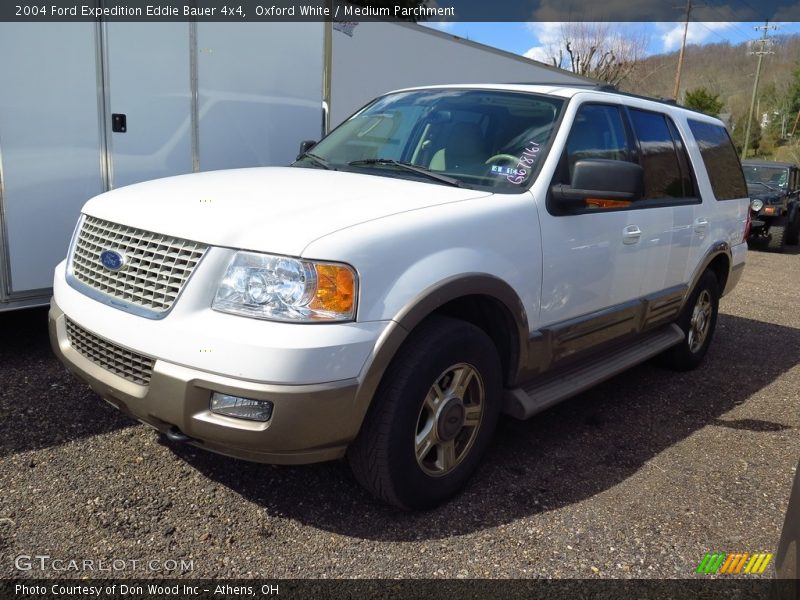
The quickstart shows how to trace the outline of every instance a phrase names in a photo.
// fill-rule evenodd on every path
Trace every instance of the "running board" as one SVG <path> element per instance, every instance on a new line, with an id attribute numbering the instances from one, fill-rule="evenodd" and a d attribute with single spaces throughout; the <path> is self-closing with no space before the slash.
<path id="1" fill-rule="evenodd" d="M 586 390 L 603 381 L 655 356 L 685 339 L 685 334 L 675 323 L 647 334 L 633 345 L 616 350 L 552 375 L 545 375 L 522 386 L 505 391 L 504 413 L 518 419 L 527 419 L 559 402 Z"/>

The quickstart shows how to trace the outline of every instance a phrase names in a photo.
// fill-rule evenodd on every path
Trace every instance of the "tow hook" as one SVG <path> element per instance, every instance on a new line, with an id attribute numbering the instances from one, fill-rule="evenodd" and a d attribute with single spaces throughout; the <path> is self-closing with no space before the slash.
<path id="1" fill-rule="evenodd" d="M 172 426 L 165 434 L 168 440 L 175 443 L 185 443 L 190 441 L 193 439 L 188 436 L 182 432 L 176 427 Z"/>

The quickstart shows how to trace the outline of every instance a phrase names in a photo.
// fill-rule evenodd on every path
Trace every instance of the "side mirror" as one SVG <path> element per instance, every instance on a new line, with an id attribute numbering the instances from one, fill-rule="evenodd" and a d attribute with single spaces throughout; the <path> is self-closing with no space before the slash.
<path id="1" fill-rule="evenodd" d="M 625 161 L 602 159 L 583 159 L 575 162 L 572 178 L 572 186 L 557 184 L 551 189 L 552 199 L 558 208 L 564 210 L 572 210 L 592 205 L 602 208 L 611 208 L 624 206 L 641 197 L 643 190 L 643 171 L 640 165 Z"/>
<path id="2" fill-rule="evenodd" d="M 304 154 L 310 150 L 317 144 L 317 140 L 303 140 L 300 144 L 299 152 L 297 156 L 296 160 L 299 160 Z"/>

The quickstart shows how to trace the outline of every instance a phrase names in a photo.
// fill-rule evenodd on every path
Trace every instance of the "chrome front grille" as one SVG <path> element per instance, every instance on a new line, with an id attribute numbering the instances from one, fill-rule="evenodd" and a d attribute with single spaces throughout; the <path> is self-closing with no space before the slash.
<path id="1" fill-rule="evenodd" d="M 116 345 L 87 331 L 67 318 L 65 320 L 68 339 L 72 347 L 86 358 L 101 367 L 127 380 L 140 385 L 149 385 L 151 377 L 154 360 Z"/>
<path id="2" fill-rule="evenodd" d="M 86 215 L 76 239 L 72 256 L 70 273 L 74 280 L 90 289 L 138 308 L 143 316 L 157 318 L 169 310 L 207 248 L 204 244 L 129 227 Z M 100 254 L 108 250 L 113 250 L 124 257 L 124 264 L 118 271 L 110 270 L 101 263 Z"/>

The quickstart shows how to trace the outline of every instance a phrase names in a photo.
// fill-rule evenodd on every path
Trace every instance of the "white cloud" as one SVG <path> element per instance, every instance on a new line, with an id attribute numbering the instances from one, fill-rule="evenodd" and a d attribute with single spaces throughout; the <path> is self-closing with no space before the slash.
<path id="1" fill-rule="evenodd" d="M 525 52 L 524 56 L 547 63 L 552 65 L 552 58 L 561 55 L 565 36 L 571 37 L 581 45 L 586 45 L 590 43 L 605 43 L 618 48 L 622 45 L 634 50 L 639 57 L 646 52 L 649 36 L 641 23 L 597 22 L 562 22 L 544 21 L 542 22 L 527 22 L 526 27 L 531 34 L 535 36 L 537 44 Z"/>
<path id="2" fill-rule="evenodd" d="M 523 56 L 530 59 L 546 63 L 551 64 L 551 59 L 552 53 L 548 51 L 548 47 L 544 46 L 537 46 L 531 48 L 524 53 Z"/>
<path id="3" fill-rule="evenodd" d="M 550 64 L 552 64 L 551 57 L 555 54 L 563 36 L 563 23 L 557 22 L 529 22 L 525 24 L 527 28 L 535 37 L 538 45 L 532 47 L 522 55 L 527 58 Z"/>
<path id="4" fill-rule="evenodd" d="M 734 23 L 728 22 L 690 22 L 687 34 L 687 44 L 701 44 L 705 42 L 718 31 L 722 31 L 734 27 Z M 662 33 L 661 38 L 663 51 L 667 52 L 675 50 L 680 47 L 684 31 L 684 23 L 671 23 L 667 24 L 660 24 L 661 28 L 666 30 Z"/>
<path id="5" fill-rule="evenodd" d="M 558 44 L 562 37 L 563 22 L 528 22 L 526 25 L 527 29 L 536 37 L 540 46 L 546 46 L 552 44 Z"/>

